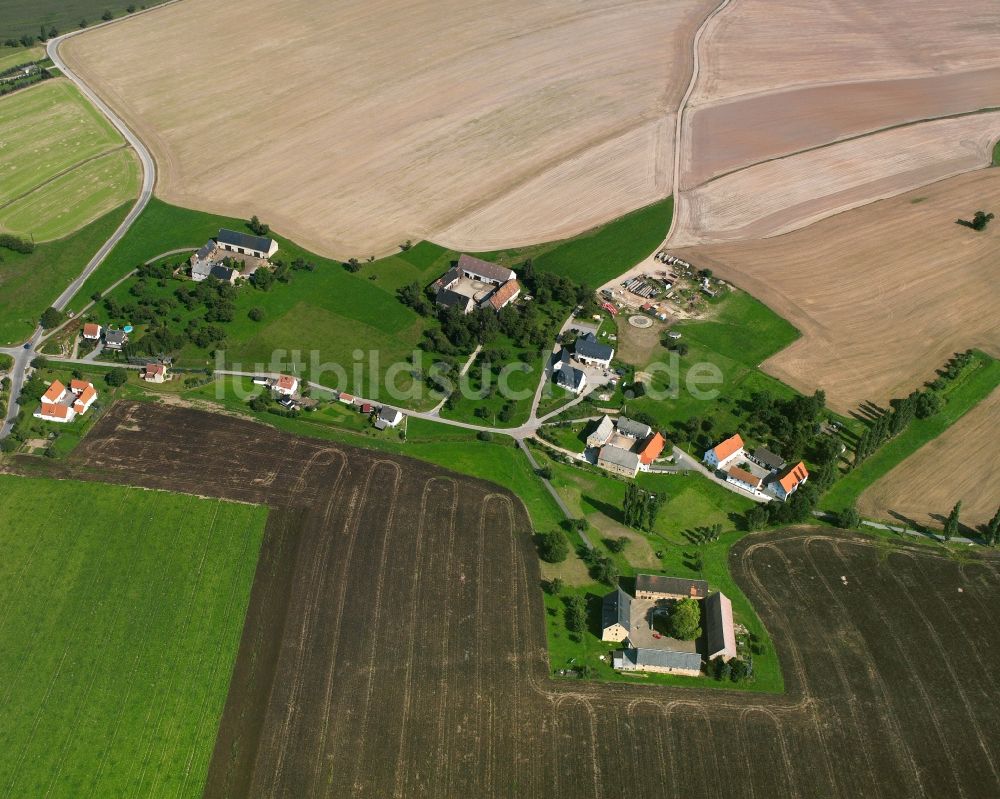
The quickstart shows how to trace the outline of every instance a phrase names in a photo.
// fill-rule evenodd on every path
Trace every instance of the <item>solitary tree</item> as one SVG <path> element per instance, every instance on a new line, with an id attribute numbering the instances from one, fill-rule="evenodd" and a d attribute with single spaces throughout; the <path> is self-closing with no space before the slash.
<path id="1" fill-rule="evenodd" d="M 944 536 L 945 540 L 949 540 L 957 534 L 959 530 L 959 520 L 962 501 L 960 499 L 953 507 L 944 525 Z"/>
<path id="2" fill-rule="evenodd" d="M 113 19 L 113 15 L 110 9 L 105 9 L 103 13 L 101 18 L 105 21 L 109 21 Z"/>
<path id="3" fill-rule="evenodd" d="M 681 640 L 693 640 L 698 638 L 702 632 L 700 624 L 701 618 L 700 606 L 697 600 L 689 597 L 676 601 L 670 612 L 668 627 L 671 636 Z"/>
<path id="4" fill-rule="evenodd" d="M 548 590 L 551 595 L 558 596 L 562 591 L 564 587 L 564 583 L 561 578 L 555 577 L 548 582 Z"/>
<path id="5" fill-rule="evenodd" d="M 570 596 L 566 601 L 565 616 L 566 627 L 569 631 L 578 633 L 583 631 L 586 626 L 586 604 L 584 598 L 578 595 Z"/>
<path id="6" fill-rule="evenodd" d="M 63 313 L 53 307 L 50 307 L 44 311 L 40 318 L 40 323 L 43 328 L 48 329 L 56 327 L 64 321 L 65 317 Z"/>
<path id="7" fill-rule="evenodd" d="M 538 546 L 540 557 L 544 560 L 551 563 L 556 563 L 564 561 L 568 555 L 569 551 L 569 542 L 564 533 L 558 529 L 553 529 L 538 535 Z"/>
<path id="8" fill-rule="evenodd" d="M 126 370 L 122 368 L 114 368 L 105 375 L 105 380 L 108 385 L 112 387 L 122 386 L 127 380 L 128 375 Z"/>
<path id="9" fill-rule="evenodd" d="M 860 515 L 853 505 L 841 511 L 837 518 L 837 526 L 844 529 L 852 529 L 857 528 L 860 524 Z"/>

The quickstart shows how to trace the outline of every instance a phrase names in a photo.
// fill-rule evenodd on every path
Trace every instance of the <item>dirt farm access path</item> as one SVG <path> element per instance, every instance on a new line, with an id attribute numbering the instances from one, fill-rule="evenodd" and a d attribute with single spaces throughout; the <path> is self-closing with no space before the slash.
<path id="1" fill-rule="evenodd" d="M 732 568 L 771 632 L 784 665 L 787 696 L 550 680 L 548 673 L 539 570 L 522 504 L 506 490 L 411 460 L 284 434 L 258 423 L 173 407 L 120 402 L 101 419 L 73 457 L 67 475 L 266 503 L 272 510 L 237 663 L 211 770 L 206 795 L 412 797 L 772 797 L 988 797 L 1000 793 L 1000 700 L 991 671 L 1000 654 L 1000 638 L 983 633 L 1000 612 L 1000 574 L 997 559 L 955 560 L 929 552 L 803 528 L 747 538 L 732 551 Z"/>

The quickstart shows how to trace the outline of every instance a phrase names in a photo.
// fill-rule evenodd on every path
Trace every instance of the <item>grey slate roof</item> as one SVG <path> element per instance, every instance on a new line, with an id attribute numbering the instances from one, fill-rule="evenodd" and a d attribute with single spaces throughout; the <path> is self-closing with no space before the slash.
<path id="1" fill-rule="evenodd" d="M 602 629 L 606 629 L 616 624 L 621 624 L 627 631 L 630 625 L 631 597 L 619 587 L 603 598 L 602 607 Z"/>
<path id="2" fill-rule="evenodd" d="M 453 267 L 434 282 L 433 286 L 440 288 L 446 288 L 454 282 L 462 277 L 462 271 L 456 267 Z"/>
<path id="3" fill-rule="evenodd" d="M 557 364 L 553 370 L 553 378 L 558 385 L 574 391 L 578 391 L 583 384 L 585 379 L 584 373 L 570 364 L 568 352 L 562 348 Z"/>
<path id="4" fill-rule="evenodd" d="M 392 424 L 398 420 L 402 415 L 399 410 L 384 405 L 379 411 L 378 418 Z"/>
<path id="5" fill-rule="evenodd" d="M 127 340 L 127 334 L 121 330 L 105 330 L 105 342 L 107 345 L 120 346 Z"/>
<path id="6" fill-rule="evenodd" d="M 459 270 L 473 273 L 502 284 L 510 280 L 516 279 L 516 273 L 507 268 L 463 253 L 459 259 L 457 266 Z"/>
<path id="7" fill-rule="evenodd" d="M 753 451 L 752 459 L 770 469 L 779 470 L 783 469 L 786 465 L 785 460 L 780 456 L 763 447 L 758 447 Z"/>
<path id="8" fill-rule="evenodd" d="M 698 598 L 704 598 L 708 592 L 708 585 L 707 581 L 656 575 L 640 574 L 636 576 L 636 592 L 645 591 L 686 596 L 694 596 Z"/>
<path id="9" fill-rule="evenodd" d="M 209 275 L 223 281 L 227 282 L 231 281 L 234 274 L 235 274 L 235 270 L 221 265 L 213 265 L 210 270 Z"/>
<path id="10" fill-rule="evenodd" d="M 633 470 L 638 469 L 640 459 L 638 454 L 615 446 L 606 445 L 600 450 L 599 459 L 619 466 Z"/>
<path id="11" fill-rule="evenodd" d="M 652 666 L 666 668 L 700 670 L 702 659 L 700 654 L 646 648 L 625 650 L 625 656 L 640 669 L 645 666 Z"/>
<path id="12" fill-rule="evenodd" d="M 215 241 L 210 240 L 196 252 L 196 258 L 200 261 L 205 259 L 213 252 L 216 247 Z"/>
<path id="13" fill-rule="evenodd" d="M 624 417 L 619 417 L 617 424 L 617 430 L 622 434 L 637 439 L 642 440 L 646 438 L 651 434 L 652 430 L 650 426 Z"/>
<path id="14" fill-rule="evenodd" d="M 264 237 L 256 236 L 241 232 L 227 229 L 220 229 L 217 240 L 221 244 L 223 244 L 266 252 L 270 249 L 272 243 L 272 239 Z"/>
<path id="15" fill-rule="evenodd" d="M 468 309 L 470 301 L 469 297 L 449 289 L 442 288 L 438 292 L 435 298 L 436 304 L 445 307 L 458 307 L 464 310 Z"/>
<path id="16" fill-rule="evenodd" d="M 607 345 L 599 343 L 593 333 L 588 333 L 578 338 L 574 346 L 574 350 L 577 356 L 598 360 L 606 361 L 610 360 L 614 352 L 613 348 Z"/>
<path id="17" fill-rule="evenodd" d="M 602 446 L 610 436 L 614 429 L 614 421 L 606 414 L 601 420 L 596 429 L 588 436 L 588 440 L 600 441 Z"/>

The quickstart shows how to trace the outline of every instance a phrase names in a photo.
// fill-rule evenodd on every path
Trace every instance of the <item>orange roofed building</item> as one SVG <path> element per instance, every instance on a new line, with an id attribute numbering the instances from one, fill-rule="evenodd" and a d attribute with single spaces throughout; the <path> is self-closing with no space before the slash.
<path id="1" fill-rule="evenodd" d="M 60 423 L 69 423 L 78 415 L 84 414 L 96 401 L 98 394 L 93 384 L 82 380 L 72 380 L 68 391 L 59 380 L 54 380 L 41 398 L 40 407 L 34 412 L 33 416 L 42 420 Z"/>
<path id="2" fill-rule="evenodd" d="M 639 451 L 640 461 L 643 466 L 649 466 L 660 456 L 665 446 L 665 439 L 658 431 L 649 438 L 644 443 Z"/>
<path id="3" fill-rule="evenodd" d="M 711 449 L 706 451 L 703 460 L 710 468 L 723 470 L 729 464 L 744 456 L 744 442 L 739 434 L 735 434 Z"/>
<path id="4" fill-rule="evenodd" d="M 774 484 L 774 491 L 777 498 L 783 501 L 793 494 L 799 487 L 807 481 L 809 474 L 803 462 L 799 462 L 785 471 Z"/>

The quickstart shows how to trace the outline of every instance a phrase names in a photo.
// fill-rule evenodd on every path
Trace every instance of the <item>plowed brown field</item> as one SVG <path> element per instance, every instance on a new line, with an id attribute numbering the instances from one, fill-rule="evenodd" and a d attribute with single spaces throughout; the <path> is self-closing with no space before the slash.
<path id="1" fill-rule="evenodd" d="M 1000 274 L 995 267 L 1000 241 L 1000 225 L 977 233 L 954 223 L 958 217 L 970 217 L 977 208 L 1000 208 L 1000 169 L 987 169 L 951 178 L 900 196 L 843 213 L 798 231 L 764 240 L 697 247 L 678 251 L 699 268 L 707 266 L 751 293 L 797 326 L 804 335 L 793 344 L 764 363 L 765 370 L 805 392 L 823 387 L 832 407 L 845 413 L 867 399 L 882 404 L 919 386 L 955 352 L 974 346 L 1000 356 Z"/>
<path id="2" fill-rule="evenodd" d="M 996 455 L 1000 442 L 1000 390 L 999 388 L 938 437 L 905 460 L 863 493 L 858 502 L 859 512 L 872 517 L 899 520 L 940 528 L 955 502 L 962 500 L 961 522 L 971 528 L 988 523 L 1000 506 L 1000 458 Z"/>
<path id="3" fill-rule="evenodd" d="M 548 676 L 538 567 L 522 505 L 505 490 L 416 462 L 283 434 L 259 424 L 183 409 L 121 403 L 100 420 L 74 457 L 73 470 L 89 477 L 268 503 L 273 510 L 206 795 L 409 797 L 851 797 L 993 797 L 1000 789 L 999 699 L 991 670 L 1000 655 L 1000 639 L 986 631 L 1000 609 L 1000 574 L 995 560 L 959 561 L 901 546 L 890 551 L 865 539 L 803 529 L 747 538 L 733 552 L 731 566 L 772 633 L 784 666 L 788 696 L 553 681 Z"/>

